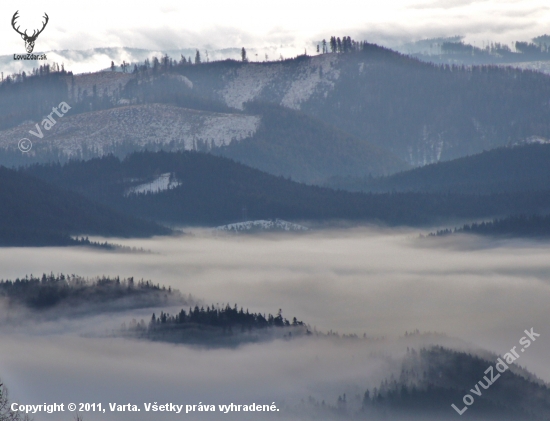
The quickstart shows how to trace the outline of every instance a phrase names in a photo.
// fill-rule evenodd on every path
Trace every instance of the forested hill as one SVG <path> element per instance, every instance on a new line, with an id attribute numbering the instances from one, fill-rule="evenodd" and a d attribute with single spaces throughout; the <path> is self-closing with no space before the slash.
<path id="1" fill-rule="evenodd" d="M 231 107 L 207 92 L 193 88 L 193 84 L 183 75 L 177 74 L 177 67 L 141 70 L 120 74 L 112 72 L 73 76 L 60 72 L 17 78 L 17 83 L 4 83 L 3 90 L 27 99 L 16 102 L 15 110 L 10 111 L 12 127 L 0 127 L 0 163 L 9 166 L 26 165 L 30 163 L 74 159 L 86 159 L 110 153 L 123 157 L 128 153 L 141 150 L 192 150 L 209 151 L 227 156 L 259 169 L 305 182 L 320 182 L 333 175 L 385 175 L 409 168 L 407 164 L 385 148 L 374 146 L 362 137 L 352 135 L 314 117 L 280 105 L 252 103 L 247 106 L 246 113 Z M 38 108 L 47 114 L 53 105 L 58 106 L 61 100 L 70 104 L 70 110 L 48 130 L 42 128 L 43 139 L 29 135 L 29 131 L 35 132 L 42 119 L 28 95 L 30 88 L 49 93 L 47 104 L 51 104 L 49 109 Z M 24 155 L 18 150 L 16 140 L 30 136 L 33 142 L 32 150 Z M 66 89 L 57 91 L 48 88 L 64 84 Z M 9 105 L 0 98 L 0 109 Z M 112 89 L 118 81 L 119 87 Z"/>
<path id="2" fill-rule="evenodd" d="M 517 237 L 546 239 L 550 238 L 550 215 L 534 215 L 528 216 L 520 214 L 488 221 L 466 224 L 459 228 L 439 230 L 435 233 L 430 234 L 430 236 L 443 236 L 460 233 L 465 234 L 474 234 L 495 237 Z"/>
<path id="3" fill-rule="evenodd" d="M 465 420 L 478 421 L 548 421 L 550 410 L 550 386 L 519 365 L 516 357 L 510 352 L 500 357 L 490 352 L 454 350 L 440 346 L 426 346 L 426 348 L 407 347 L 404 358 L 398 362 L 384 380 L 375 386 L 359 392 L 356 386 L 348 388 L 328 401 L 317 399 L 312 395 L 295 410 L 298 419 L 383 421 L 381 420 L 416 421 L 434 420 L 441 421 Z M 471 397 L 464 400 L 465 394 Z"/>
<path id="4" fill-rule="evenodd" d="M 550 144 L 535 144 L 499 148 L 474 155 L 450 161 L 441 162 L 384 177 L 375 178 L 371 177 L 358 178 L 352 177 L 334 177 L 324 184 L 329 187 L 345 189 L 351 191 L 380 192 L 428 192 L 476 194 L 484 194 L 546 190 L 550 185 Z"/>
<path id="5" fill-rule="evenodd" d="M 76 275 L 52 274 L 48 275 L 44 274 L 40 277 L 28 276 L 11 280 L 0 279 L 0 298 L 5 299 L 12 308 L 19 306 L 35 312 L 44 312 L 48 310 L 56 310 L 65 315 L 81 313 L 92 311 L 120 311 L 132 308 L 143 308 L 174 305 L 193 304 L 192 296 L 188 299 L 176 290 L 155 284 L 148 280 L 136 280 L 132 277 L 127 278 L 113 277 L 100 277 L 89 279 Z"/>
<path id="6" fill-rule="evenodd" d="M 21 170 L 59 187 L 75 191 L 97 201 L 132 215 L 172 223 L 209 226 L 242 221 L 244 207 L 249 219 L 283 219 L 291 221 L 310 220 L 322 221 L 343 219 L 405 225 L 425 225 L 463 218 L 483 218 L 521 213 L 538 213 L 550 211 L 550 196 L 547 191 L 491 195 L 405 193 L 387 194 L 367 194 L 346 192 L 302 184 L 280 177 L 276 177 L 225 158 L 197 152 L 142 152 L 132 154 L 123 160 L 111 156 L 84 161 L 75 161 L 65 164 L 37 165 Z"/>
<path id="7" fill-rule="evenodd" d="M 209 346 L 235 346 L 249 342 L 257 342 L 263 340 L 272 340 L 278 338 L 288 339 L 312 334 L 307 325 L 295 317 L 290 321 L 283 317 L 281 308 L 276 316 L 250 312 L 242 308 L 239 310 L 236 304 L 233 308 L 229 306 L 213 306 L 189 308 L 188 312 L 183 309 L 173 315 L 161 311 L 158 318 L 154 312 L 149 322 L 133 320 L 127 327 L 124 323 L 121 330 L 114 334 L 129 337 L 158 341 Z"/>
<path id="8" fill-rule="evenodd" d="M 463 352 L 454 351 L 440 347 L 434 347 L 427 349 L 407 351 L 399 378 L 387 379 L 377 388 L 365 392 L 363 400 L 362 419 L 408 419 L 409 413 L 415 413 L 418 420 L 423 419 L 453 420 L 459 418 L 458 413 L 451 407 L 452 403 L 460 410 L 467 408 L 462 415 L 461 419 L 492 421 L 513 421 L 524 419 L 544 421 L 549 419 L 550 407 L 550 391 L 547 385 L 530 373 L 513 363 L 496 367 L 497 357 L 489 359 L 479 357 Z M 474 397 L 474 403 L 467 407 L 463 402 L 463 398 L 467 393 Z M 493 376 L 483 377 L 480 373 L 487 373 L 488 367 L 492 367 Z M 479 396 L 474 395 L 471 391 L 481 390 Z"/>
<path id="9" fill-rule="evenodd" d="M 348 39 L 346 46 L 323 54 L 276 61 L 256 62 L 230 60 L 205 63 L 162 57 L 138 64 L 124 72 L 102 72 L 86 75 L 75 75 L 47 66 L 31 76 L 20 75 L 0 85 L 6 99 L 0 98 L 0 106 L 11 116 L 0 127 L 0 158 L 0 162 L 14 164 L 54 160 L 60 157 L 87 158 L 111 152 L 122 157 L 128 153 L 153 147 L 168 150 L 212 150 L 274 174 L 310 182 L 333 176 L 375 176 L 404 169 L 403 162 L 415 166 L 453 159 L 520 142 L 533 137 L 550 138 L 550 76 L 532 71 L 494 66 L 451 66 L 426 63 L 381 47 Z M 21 137 L 63 99 L 72 109 L 33 148 L 32 153 L 21 155 L 12 141 Z M 34 90 L 40 94 L 40 106 L 31 100 Z M 17 97 L 12 110 L 8 98 Z M 272 105 L 271 109 L 258 107 L 259 103 Z M 282 119 L 289 122 L 282 127 L 278 122 Z"/>
<path id="10" fill-rule="evenodd" d="M 171 231 L 154 223 L 144 221 L 131 216 L 126 216 L 103 205 L 99 205 L 76 193 L 57 188 L 31 176 L 12 170 L 0 166 L 0 246 L 37 246 L 78 244 L 69 236 L 73 235 L 132 236 L 149 236 L 157 234 L 166 234 Z"/>
<path id="11" fill-rule="evenodd" d="M 550 76 L 540 73 L 496 66 L 454 66 L 425 63 L 367 42 L 337 53 L 321 54 L 313 57 L 303 56 L 290 60 L 262 63 L 217 62 L 175 67 L 174 71 L 184 76 L 192 82 L 194 92 L 203 94 L 237 108 L 243 108 L 246 102 L 255 100 L 274 103 L 299 110 L 337 128 L 393 153 L 412 165 L 422 165 L 441 160 L 447 160 L 502 146 L 534 136 L 550 137 Z"/>
<path id="12" fill-rule="evenodd" d="M 253 136 L 220 148 L 212 148 L 211 153 L 224 156 L 274 175 L 281 175 L 298 181 L 316 184 L 320 184 L 333 174 L 348 175 L 386 175 L 411 168 L 405 162 L 384 148 L 375 146 L 364 140 L 349 134 L 307 114 L 281 106 L 267 103 L 250 102 L 246 104 L 245 112 L 262 117 L 257 131 Z"/>

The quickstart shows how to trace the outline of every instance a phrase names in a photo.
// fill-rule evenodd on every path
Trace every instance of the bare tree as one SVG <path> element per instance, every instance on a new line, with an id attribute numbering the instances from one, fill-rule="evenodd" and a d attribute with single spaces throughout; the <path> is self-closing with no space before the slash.
<path id="1" fill-rule="evenodd" d="M 0 382 L 0 421 L 31 421 L 31 418 L 27 414 L 23 414 L 19 412 L 15 412 L 11 411 L 10 404 L 8 397 L 8 391 L 6 387 Z"/>

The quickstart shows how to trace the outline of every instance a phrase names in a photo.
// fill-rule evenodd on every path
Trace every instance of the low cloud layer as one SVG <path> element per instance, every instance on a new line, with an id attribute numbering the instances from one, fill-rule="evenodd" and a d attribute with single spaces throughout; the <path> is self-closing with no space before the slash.
<path id="1" fill-rule="evenodd" d="M 250 345 L 234 350 L 206 350 L 181 346 L 116 339 L 79 337 L 94 325 L 96 333 L 129 320 L 131 312 L 91 319 L 88 326 L 83 320 L 64 320 L 39 327 L 2 330 L 0 341 L 0 372 L 15 398 L 35 403 L 43 400 L 140 402 L 144 400 L 229 403 L 245 400 L 286 400 L 311 396 L 334 401 L 340 392 L 355 393 L 375 385 L 391 371 L 392 364 L 375 352 L 378 345 L 398 357 L 405 347 L 392 345 L 398 336 L 416 329 L 443 333 L 500 354 L 507 352 L 531 327 L 542 336 L 522 357 L 521 364 L 545 380 L 550 381 L 548 312 L 550 264 L 547 258 L 550 244 L 524 241 L 495 242 L 474 237 L 445 239 L 419 239 L 416 232 L 376 232 L 358 229 L 293 236 L 239 237 L 216 237 L 200 231 L 193 237 L 116 242 L 150 249 L 158 254 L 123 254 L 81 249 L 3 249 L 0 257 L 2 279 L 46 272 L 76 273 L 84 276 L 113 275 L 143 277 L 204 299 L 205 303 L 239 305 L 255 312 L 276 313 L 280 307 L 286 317 L 295 316 L 320 330 L 388 338 L 383 346 L 366 342 L 341 342 L 322 339 L 313 344 L 309 338 Z M 140 310 L 139 317 L 148 318 L 152 310 Z"/>

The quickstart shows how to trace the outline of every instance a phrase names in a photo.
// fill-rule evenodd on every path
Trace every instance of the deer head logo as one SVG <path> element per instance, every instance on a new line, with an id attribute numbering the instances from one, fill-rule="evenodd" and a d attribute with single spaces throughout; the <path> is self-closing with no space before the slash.
<path id="1" fill-rule="evenodd" d="M 33 34 L 29 36 L 26 29 L 25 32 L 21 32 L 18 25 L 16 29 L 16 21 L 18 17 L 18 11 L 16 11 L 12 18 L 12 26 L 17 33 L 19 33 L 25 42 L 25 47 L 28 54 L 33 52 L 35 42 L 38 36 L 45 28 L 49 20 L 48 14 L 44 13 L 44 18 L 45 20 L 41 29 L 39 30 L 33 30 Z"/>

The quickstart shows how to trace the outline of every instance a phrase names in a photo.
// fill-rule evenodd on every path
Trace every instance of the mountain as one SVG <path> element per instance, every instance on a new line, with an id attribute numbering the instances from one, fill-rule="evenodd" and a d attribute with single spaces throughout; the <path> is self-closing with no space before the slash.
<path id="1" fill-rule="evenodd" d="M 298 181 L 319 184 L 333 174 L 344 176 L 376 174 L 383 175 L 410 168 L 407 164 L 389 152 L 370 144 L 303 113 L 277 105 L 254 103 L 247 103 L 246 112 L 255 115 L 261 116 L 261 121 L 256 132 L 252 136 L 241 141 L 228 143 L 220 148 L 210 152 L 221 155 L 269 173 L 293 178 Z"/>
<path id="2" fill-rule="evenodd" d="M 430 163 L 453 159 L 524 141 L 533 137 L 550 138 L 550 76 L 531 71 L 499 66 L 451 66 L 426 63 L 373 44 L 353 43 L 339 52 L 262 63 L 230 60 L 193 64 L 166 56 L 125 68 L 123 72 L 102 72 L 78 76 L 54 66 L 44 65 L 32 75 L 16 75 L 0 84 L 0 109 L 3 113 L 0 136 L 1 148 L 0 161 L 10 165 L 57 160 L 61 152 L 85 158 L 109 152 L 124 154 L 145 148 L 174 150 L 179 149 L 211 150 L 272 173 L 311 183 L 320 183 L 333 176 L 379 176 Z M 58 118 L 47 141 L 37 140 L 35 154 L 22 155 L 16 148 L 18 137 L 43 120 L 63 100 L 72 108 L 65 117 Z M 216 134 L 209 133 L 209 121 L 215 117 L 229 122 L 212 124 Z M 95 149 L 89 145 L 97 141 L 102 147 Z M 174 106 L 195 111 L 175 111 Z M 113 128 L 112 145 L 107 134 Z M 56 143 L 64 144 L 60 151 Z"/>
<path id="3" fill-rule="evenodd" d="M 550 185 L 550 144 L 539 144 L 535 143 L 504 148 L 499 148 L 455 160 L 437 163 L 391 175 L 387 177 L 371 178 L 335 177 L 326 182 L 325 186 L 353 191 L 378 192 L 413 192 L 479 194 L 510 193 L 547 190 Z"/>
<path id="4" fill-rule="evenodd" d="M 483 357 L 439 347 L 417 350 L 412 349 L 405 357 L 399 379 L 387 379 L 376 390 L 365 393 L 363 404 L 363 419 L 397 419 L 401 420 L 440 419 L 456 419 L 460 410 L 464 419 L 475 420 L 508 420 L 513 421 L 521 419 L 540 420 L 548 420 L 550 412 L 550 392 L 548 385 L 525 370 L 511 363 L 506 364 L 508 359 Z M 462 399 L 468 394 L 471 398 Z M 463 402 L 471 402 L 468 406 Z M 457 411 L 450 405 L 455 405 Z"/>
<path id="5" fill-rule="evenodd" d="M 489 64 L 509 65 L 520 68 L 550 73 L 550 49 L 548 48 L 550 36 L 545 34 L 534 38 L 529 42 L 519 41 L 514 42 L 511 47 L 506 43 L 495 42 L 487 43 L 483 48 L 470 44 L 465 43 L 463 36 L 432 38 L 408 43 L 395 47 L 398 51 L 423 61 L 440 64 L 478 65 Z"/>
<path id="6" fill-rule="evenodd" d="M 121 212 L 148 219 L 169 223 L 214 226 L 242 221 L 243 207 L 247 210 L 248 219 L 257 220 L 283 219 L 294 222 L 306 220 L 327 221 L 338 219 L 407 225 L 422 225 L 466 219 L 497 217 L 520 213 L 537 213 L 550 212 L 550 194 L 546 191 L 496 194 L 492 195 L 432 193 L 411 193 L 369 194 L 340 191 L 297 183 L 287 178 L 274 176 L 235 162 L 229 159 L 208 154 L 187 151 L 183 152 L 145 152 L 133 153 L 122 160 L 112 156 L 83 161 L 74 161 L 64 164 L 36 164 L 21 171 L 64 189 L 69 189 Z"/>
<path id="7" fill-rule="evenodd" d="M 42 130 L 42 139 L 32 135 L 28 131 L 38 132 L 36 124 L 28 123 L 0 132 L 0 147 L 11 154 L 12 162 L 23 163 L 42 162 L 50 158 L 55 160 L 86 159 L 111 153 L 123 155 L 138 150 L 157 150 L 161 148 L 167 150 L 193 150 L 199 148 L 213 148 L 248 137 L 256 131 L 260 122 L 260 117 L 252 115 L 219 113 L 185 108 L 163 104 L 145 104 L 118 107 L 97 111 L 77 114 L 60 117 L 50 130 Z M 32 149 L 24 155 L 18 150 L 17 139 L 28 138 L 33 142 Z"/>
<path id="8" fill-rule="evenodd" d="M 184 76 L 170 73 L 157 75 L 138 81 L 137 76 L 124 73 L 103 72 L 94 78 L 90 75 L 59 75 L 55 80 L 58 84 L 62 78 L 68 85 L 67 92 L 58 92 L 57 98 L 61 98 L 55 107 L 67 110 L 62 116 L 50 112 L 53 124 L 45 119 L 38 122 L 27 120 L 0 132 L 0 162 L 9 165 L 24 165 L 35 162 L 62 161 L 73 158 L 86 159 L 111 153 L 121 157 L 134 151 L 145 150 L 193 150 L 208 151 L 230 157 L 262 170 L 307 182 L 318 182 L 335 175 L 384 175 L 408 168 L 407 164 L 389 152 L 300 112 L 279 106 L 264 104 L 250 104 L 245 112 L 234 109 L 210 97 L 197 95 L 193 89 L 193 83 Z M 33 144 L 31 151 L 22 154 L 18 148 L 18 139 L 29 138 Z M 26 92 L 21 86 L 13 92 Z M 29 118 L 35 114 L 25 113 Z"/>
<path id="9" fill-rule="evenodd" d="M 268 102 L 301 111 L 347 133 L 393 153 L 412 166 L 416 166 L 460 157 L 505 145 L 533 136 L 550 137 L 550 125 L 549 121 L 550 75 L 508 67 L 488 66 L 460 66 L 438 65 L 423 62 L 372 44 L 366 43 L 347 52 L 322 54 L 313 57 L 305 56 L 279 62 L 251 63 L 228 61 L 178 67 L 175 71 L 189 79 L 195 92 L 223 102 L 233 108 L 244 109 L 247 102 L 254 101 Z"/>
<path id="10" fill-rule="evenodd" d="M 156 224 L 125 215 L 93 202 L 76 193 L 57 188 L 21 172 L 0 167 L 0 246 L 37 246 L 78 244 L 70 235 L 94 235 L 127 237 L 132 236 L 149 236 L 157 234 L 168 234 L 169 230 Z"/>

